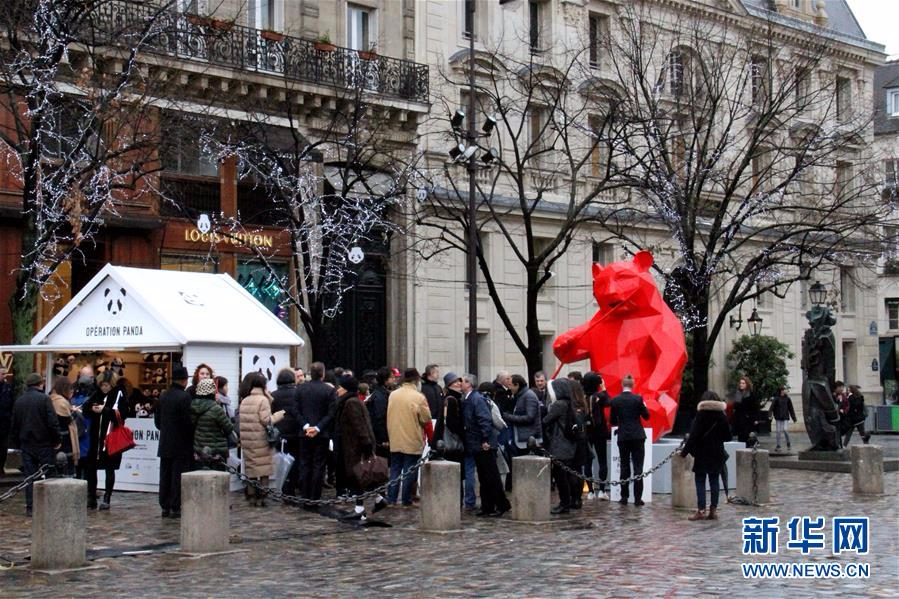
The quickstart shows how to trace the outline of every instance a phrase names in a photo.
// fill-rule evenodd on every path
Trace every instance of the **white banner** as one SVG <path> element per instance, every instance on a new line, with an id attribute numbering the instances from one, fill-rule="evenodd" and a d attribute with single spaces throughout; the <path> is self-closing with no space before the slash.
<path id="1" fill-rule="evenodd" d="M 269 391 L 273 391 L 277 388 L 276 381 L 278 370 L 290 367 L 290 352 L 288 348 L 256 347 L 243 347 L 241 353 L 241 379 L 251 372 L 259 372 L 267 378 Z"/>
<path id="2" fill-rule="evenodd" d="M 620 479 L 620 470 L 621 462 L 620 453 L 617 441 L 617 431 L 618 427 L 612 427 L 611 458 L 609 480 L 616 480 Z M 652 428 L 644 428 L 646 435 L 644 446 L 645 453 L 643 463 L 643 470 L 645 471 L 651 468 L 653 463 L 653 459 Z M 643 479 L 643 501 L 649 504 L 652 500 L 652 476 L 651 474 Z M 619 485 L 612 485 L 610 491 L 610 499 L 617 502 L 621 497 L 621 489 Z M 635 500 L 633 483 L 630 483 L 630 499 Z M 633 469 L 631 469 L 631 475 L 634 475 Z"/>

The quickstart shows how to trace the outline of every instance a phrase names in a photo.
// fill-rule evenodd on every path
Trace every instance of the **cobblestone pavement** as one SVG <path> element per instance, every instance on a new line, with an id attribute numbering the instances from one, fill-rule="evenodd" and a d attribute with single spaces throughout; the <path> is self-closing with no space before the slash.
<path id="1" fill-rule="evenodd" d="M 376 516 L 394 527 L 360 529 L 320 516 L 275 504 L 262 509 L 247 507 L 239 493 L 232 494 L 231 530 L 233 548 L 246 551 L 194 560 L 172 554 L 179 537 L 179 522 L 160 519 L 155 494 L 116 493 L 110 512 L 89 512 L 89 552 L 104 569 L 51 576 L 31 572 L 22 562 L 28 557 L 30 528 L 20 497 L 0 505 L 0 554 L 5 564 L 17 563 L 0 571 L 0 597 L 90 596 L 215 597 L 323 596 L 350 597 L 432 596 L 543 597 L 688 597 L 744 594 L 761 597 L 896 597 L 899 586 L 899 515 L 896 508 L 899 474 L 886 474 L 886 495 L 867 499 L 851 495 L 851 475 L 774 469 L 772 473 L 772 504 L 763 508 L 724 505 L 719 522 L 686 522 L 687 512 L 670 509 L 668 496 L 656 495 L 653 503 L 641 508 L 588 500 L 581 512 L 544 525 L 521 524 L 505 519 L 487 521 L 465 515 L 462 533 L 436 534 L 417 531 L 418 509 L 389 509 Z M 866 580 L 743 580 L 739 565 L 742 561 L 870 563 L 872 576 Z M 741 517 L 777 514 L 781 518 L 780 555 L 765 559 L 744 558 L 741 552 Z M 864 515 L 871 517 L 871 551 L 869 556 L 830 556 L 830 517 Z M 803 557 L 798 551 L 786 550 L 786 520 L 795 515 L 827 516 L 827 548 Z M 154 552 L 122 557 L 121 551 L 155 547 Z"/>

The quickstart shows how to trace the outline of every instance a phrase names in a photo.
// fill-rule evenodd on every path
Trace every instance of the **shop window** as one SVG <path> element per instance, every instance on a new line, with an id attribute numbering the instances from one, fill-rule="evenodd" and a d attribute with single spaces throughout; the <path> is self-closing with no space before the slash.
<path id="1" fill-rule="evenodd" d="M 284 289 L 288 284 L 289 277 L 287 265 L 282 263 L 271 263 L 271 270 L 256 260 L 246 261 L 241 259 L 237 266 L 237 281 L 255 298 L 280 319 L 287 323 L 289 319 L 289 312 Z"/>
<path id="2" fill-rule="evenodd" d="M 160 267 L 163 270 L 204 273 L 218 273 L 218 262 L 213 256 L 207 256 L 176 254 L 164 254 L 161 256 Z"/>

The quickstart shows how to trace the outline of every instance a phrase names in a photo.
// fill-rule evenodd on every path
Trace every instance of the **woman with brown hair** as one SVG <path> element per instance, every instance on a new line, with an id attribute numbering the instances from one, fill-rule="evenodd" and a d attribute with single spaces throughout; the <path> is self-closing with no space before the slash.
<path id="1" fill-rule="evenodd" d="M 574 413 L 574 423 L 576 427 L 574 436 L 576 448 L 574 463 L 575 470 L 580 474 L 586 477 L 592 477 L 592 456 L 590 452 L 588 431 L 591 427 L 590 411 L 586 396 L 581 382 L 573 379 L 571 383 L 572 399 L 572 406 Z M 572 477 L 571 497 L 571 509 L 580 509 L 582 506 L 583 480 Z M 589 498 L 594 498 L 594 488 L 592 482 L 587 481 Z"/>
<path id="2" fill-rule="evenodd" d="M 105 370 L 96 376 L 97 390 L 82 406 L 83 414 L 90 419 L 89 450 L 87 455 L 81 458 L 86 462 L 85 469 L 88 485 L 88 507 L 108 511 L 115 482 L 115 472 L 121 467 L 122 453 L 109 455 L 106 450 L 106 437 L 108 432 L 120 426 L 132 412 L 122 389 L 116 386 L 119 378 L 110 370 Z M 101 468 L 105 470 L 105 493 L 98 507 L 96 498 L 97 484 L 97 471 Z"/>
<path id="3" fill-rule="evenodd" d="M 191 379 L 191 384 L 186 388 L 186 392 L 190 394 L 193 398 L 196 386 L 200 380 L 209 379 L 214 379 L 215 376 L 212 367 L 205 363 L 199 363 L 196 368 Z"/>
<path id="4" fill-rule="evenodd" d="M 54 382 L 50 396 L 59 425 L 61 444 L 60 450 L 67 455 L 66 475 L 72 475 L 80 459 L 79 434 L 70 401 L 73 395 L 73 384 L 67 377 L 57 377 Z"/>

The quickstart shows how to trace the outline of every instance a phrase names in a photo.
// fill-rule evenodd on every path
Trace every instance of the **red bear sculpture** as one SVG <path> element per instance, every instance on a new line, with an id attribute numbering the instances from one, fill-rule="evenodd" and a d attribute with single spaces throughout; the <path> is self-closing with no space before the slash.
<path id="1" fill-rule="evenodd" d="M 686 345 L 681 323 L 662 298 L 649 271 L 654 259 L 649 251 L 639 251 L 630 262 L 617 262 L 604 266 L 593 264 L 593 292 L 600 309 L 590 321 L 560 335 L 553 344 L 554 353 L 563 364 L 579 361 L 589 357 L 591 369 L 601 374 L 611 397 L 621 392 L 621 380 L 627 373 L 635 377 L 634 392 L 643 396 L 650 414 L 649 425 L 653 430 L 653 441 L 671 430 L 674 422 L 681 383 L 682 371 L 687 359 Z"/>

